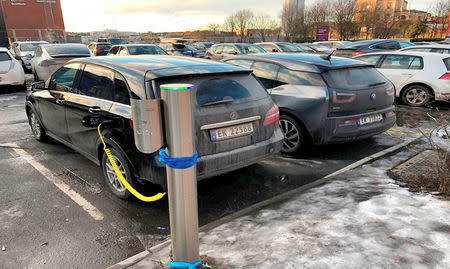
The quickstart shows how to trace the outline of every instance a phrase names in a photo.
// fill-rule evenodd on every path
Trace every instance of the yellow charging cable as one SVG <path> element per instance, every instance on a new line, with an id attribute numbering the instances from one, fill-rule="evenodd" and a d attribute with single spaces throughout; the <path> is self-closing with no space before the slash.
<path id="1" fill-rule="evenodd" d="M 101 133 L 101 124 L 99 124 L 98 129 L 98 133 L 102 143 L 103 143 L 104 149 L 105 152 L 116 174 L 124 187 L 137 198 L 142 201 L 147 202 L 153 202 L 157 201 L 161 199 L 165 196 L 166 193 L 159 193 L 153 196 L 149 197 L 143 195 L 136 191 L 128 182 L 125 178 L 122 173 L 119 169 L 117 164 L 109 148 L 107 148 L 106 144 L 103 137 Z"/>

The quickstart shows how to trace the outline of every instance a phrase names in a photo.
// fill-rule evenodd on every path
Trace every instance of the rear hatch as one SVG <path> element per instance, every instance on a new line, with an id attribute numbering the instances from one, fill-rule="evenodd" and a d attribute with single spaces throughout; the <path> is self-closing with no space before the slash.
<path id="1" fill-rule="evenodd" d="M 244 147 L 269 139 L 273 136 L 276 124 L 272 124 L 264 126 L 266 115 L 274 106 L 273 102 L 259 82 L 249 73 L 228 73 L 224 74 L 211 74 L 192 77 L 178 78 L 160 80 L 157 84 L 176 83 L 187 83 L 195 85 L 193 92 L 193 102 L 195 106 L 195 125 L 197 140 L 197 150 L 201 156 L 211 155 Z M 228 135 L 235 133 L 236 137 L 221 135 L 228 130 Z"/>
<path id="2" fill-rule="evenodd" d="M 12 65 L 12 60 L 8 53 L 3 51 L 4 52 L 0 52 L 0 74 L 2 74 L 6 73 L 11 69 Z"/>
<path id="3" fill-rule="evenodd" d="M 323 76 L 328 85 L 330 97 L 329 110 L 329 116 L 333 117 L 354 115 L 373 112 L 393 106 L 395 99 L 395 90 L 393 84 L 373 67 L 368 66 L 366 67 L 355 67 L 335 69 L 323 73 Z"/>
<path id="4" fill-rule="evenodd" d="M 352 57 L 359 55 L 357 52 L 361 50 L 363 48 L 372 43 L 374 42 L 372 41 L 357 41 L 359 42 L 354 42 L 344 46 L 336 49 L 333 54 L 333 55 L 338 56 L 351 58 Z"/>

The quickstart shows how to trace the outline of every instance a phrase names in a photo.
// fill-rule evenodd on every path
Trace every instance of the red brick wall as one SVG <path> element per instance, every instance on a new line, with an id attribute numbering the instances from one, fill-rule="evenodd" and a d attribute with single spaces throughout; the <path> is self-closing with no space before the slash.
<path id="1" fill-rule="evenodd" d="M 13 41 L 15 32 L 15 38 L 19 40 L 35 40 L 39 39 L 39 31 L 40 29 L 42 39 L 52 42 L 54 41 L 63 42 L 65 38 L 65 30 L 60 0 L 0 0 L 3 10 L 6 28 L 8 31 L 8 36 L 12 42 Z"/>

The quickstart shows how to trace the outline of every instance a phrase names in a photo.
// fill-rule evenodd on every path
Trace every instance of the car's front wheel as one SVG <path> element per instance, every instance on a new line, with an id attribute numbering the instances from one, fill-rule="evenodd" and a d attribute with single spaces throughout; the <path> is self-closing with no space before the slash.
<path id="1" fill-rule="evenodd" d="M 47 137 L 44 129 L 40 123 L 39 119 L 38 119 L 36 114 L 32 109 L 29 113 L 29 122 L 34 138 L 39 141 L 44 141 Z"/>
<path id="2" fill-rule="evenodd" d="M 411 106 L 418 107 L 423 106 L 430 102 L 432 98 L 430 91 L 427 87 L 420 85 L 413 85 L 404 90 L 404 91 L 402 95 L 402 99 L 404 103 Z"/>
<path id="3" fill-rule="evenodd" d="M 105 179 L 108 186 L 114 194 L 121 199 L 129 199 L 131 196 L 131 194 L 125 187 L 121 182 L 119 178 L 115 172 L 112 165 L 109 160 L 106 154 L 103 154 L 102 163 L 102 167 Z M 112 148 L 110 150 L 117 165 L 122 174 L 130 185 L 132 185 L 132 177 L 131 170 L 127 162 L 120 152 Z"/>
<path id="4" fill-rule="evenodd" d="M 286 154 L 293 155 L 298 154 L 304 146 L 305 141 L 305 137 L 304 132 L 302 128 L 298 122 L 293 118 L 289 116 L 285 115 L 281 115 L 279 123 L 282 130 L 284 134 L 284 141 L 283 146 L 281 152 Z"/>

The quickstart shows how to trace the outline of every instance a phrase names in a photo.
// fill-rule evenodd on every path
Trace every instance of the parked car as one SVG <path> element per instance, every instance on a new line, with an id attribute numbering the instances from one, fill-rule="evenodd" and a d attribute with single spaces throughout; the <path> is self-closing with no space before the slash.
<path id="1" fill-rule="evenodd" d="M 406 41 L 400 40 L 385 40 L 378 39 L 374 40 L 368 40 L 353 42 L 349 44 L 335 50 L 333 55 L 337 56 L 346 57 L 352 57 L 369 53 L 385 51 L 391 51 L 409 47 L 414 46 L 414 44 Z"/>
<path id="2" fill-rule="evenodd" d="M 101 42 L 93 42 L 88 45 L 88 47 L 89 49 L 93 55 L 94 56 L 103 56 L 107 55 L 109 50 L 110 50 L 112 44 L 111 43 Z"/>
<path id="3" fill-rule="evenodd" d="M 52 73 L 63 65 L 68 61 L 74 58 L 85 57 L 91 57 L 92 53 L 86 45 L 80 44 L 71 44 L 43 44 L 39 45 L 36 49 L 35 57 L 31 60 L 32 70 L 33 76 L 36 81 L 44 81 L 48 79 Z"/>
<path id="4" fill-rule="evenodd" d="M 309 51 L 307 50 L 301 49 L 300 47 L 292 43 L 286 42 L 262 42 L 260 43 L 255 43 L 255 45 L 257 45 L 264 49 L 266 53 L 267 52 L 270 53 L 277 52 L 298 53 L 304 53 Z"/>
<path id="5" fill-rule="evenodd" d="M 331 50 L 335 50 L 344 46 L 348 45 L 352 43 L 351 41 L 343 41 L 335 40 L 331 40 L 329 41 L 322 41 L 314 42 L 313 44 L 326 46 L 327 47 L 331 49 Z"/>
<path id="6" fill-rule="evenodd" d="M 206 52 L 206 50 L 207 50 L 213 45 L 215 44 L 212 42 L 195 42 L 191 44 L 192 46 L 198 50 Z"/>
<path id="7" fill-rule="evenodd" d="M 161 48 L 170 55 L 182 56 L 186 56 L 199 58 L 203 58 L 205 55 L 205 53 L 183 43 L 162 43 L 158 45 Z"/>
<path id="8" fill-rule="evenodd" d="M 323 144 L 347 142 L 367 138 L 383 132 L 392 127 L 396 121 L 395 110 L 394 86 L 371 65 L 355 60 L 336 57 L 327 58 L 323 56 L 308 54 L 267 54 L 229 57 L 224 62 L 239 66 L 249 67 L 264 86 L 280 109 L 280 124 L 285 136 L 282 152 L 289 154 L 298 154 L 306 146 L 312 144 Z"/>
<path id="9" fill-rule="evenodd" d="M 162 49 L 156 45 L 150 44 L 126 44 L 122 45 L 118 45 L 111 47 L 107 55 L 109 56 L 113 56 L 115 55 L 119 56 L 138 55 L 167 55 L 167 53 Z"/>
<path id="10" fill-rule="evenodd" d="M 226 57 L 234 55 L 249 54 L 265 53 L 265 50 L 258 46 L 253 44 L 241 43 L 225 43 L 221 44 L 216 44 L 211 47 L 206 53 L 205 58 L 215 60 L 220 60 Z"/>
<path id="11" fill-rule="evenodd" d="M 398 51 L 394 52 L 384 52 L 365 55 L 355 57 L 355 59 L 367 62 L 373 65 L 396 86 L 396 96 L 401 98 L 403 102 L 411 106 L 422 106 L 434 100 L 442 101 L 446 100 L 450 100 L 450 56 L 445 54 L 405 51 Z"/>
<path id="12" fill-rule="evenodd" d="M 433 45 L 419 45 L 411 47 L 400 49 L 400 51 L 417 52 L 428 52 L 446 54 L 450 54 L 450 45 L 435 44 Z"/>
<path id="13" fill-rule="evenodd" d="M 333 52 L 333 50 L 323 45 L 312 44 L 308 43 L 304 43 L 302 44 L 298 44 L 296 45 L 305 50 L 308 48 L 311 51 L 308 51 L 308 53 L 312 53 L 326 55 L 331 55 Z"/>
<path id="14" fill-rule="evenodd" d="M 34 56 L 37 46 L 41 44 L 46 44 L 49 42 L 43 41 L 25 41 L 21 42 L 13 42 L 10 47 L 10 51 L 13 56 L 14 57 L 18 60 L 19 60 L 24 70 L 32 71 L 31 70 L 31 61 Z"/>
<path id="15" fill-rule="evenodd" d="M 96 41 L 98 42 L 109 43 L 113 45 L 127 44 L 128 43 L 125 39 L 119 38 L 100 38 Z"/>
<path id="16" fill-rule="evenodd" d="M 15 59 L 9 51 L 5 48 L 0 47 L 0 85 L 12 85 L 22 90 L 26 90 L 26 87 L 24 71 L 19 60 Z"/>
<path id="17" fill-rule="evenodd" d="M 103 130 L 106 141 L 119 165 L 132 184 L 148 181 L 166 186 L 165 167 L 158 161 L 157 154 L 144 154 L 138 151 L 134 141 L 130 102 L 130 98 L 143 100 L 161 98 L 160 85 L 168 83 L 187 83 L 195 85 L 193 95 L 197 152 L 200 156 L 197 166 L 198 180 L 210 177 L 247 166 L 280 151 L 283 141 L 283 135 L 278 124 L 279 111 L 277 107 L 264 89 L 248 69 L 200 59 L 173 56 L 135 57 L 109 57 L 75 58 L 57 70 L 45 83 L 36 84 L 33 91 L 27 96 L 26 110 L 34 137 L 41 142 L 47 135 L 76 150 L 98 165 L 102 167 L 106 181 L 114 194 L 121 198 L 126 198 L 131 195 L 114 176 L 103 151 L 96 128 L 89 128 L 82 125 L 83 118 L 91 116 L 112 117 L 122 122 L 116 126 L 105 126 Z"/>

